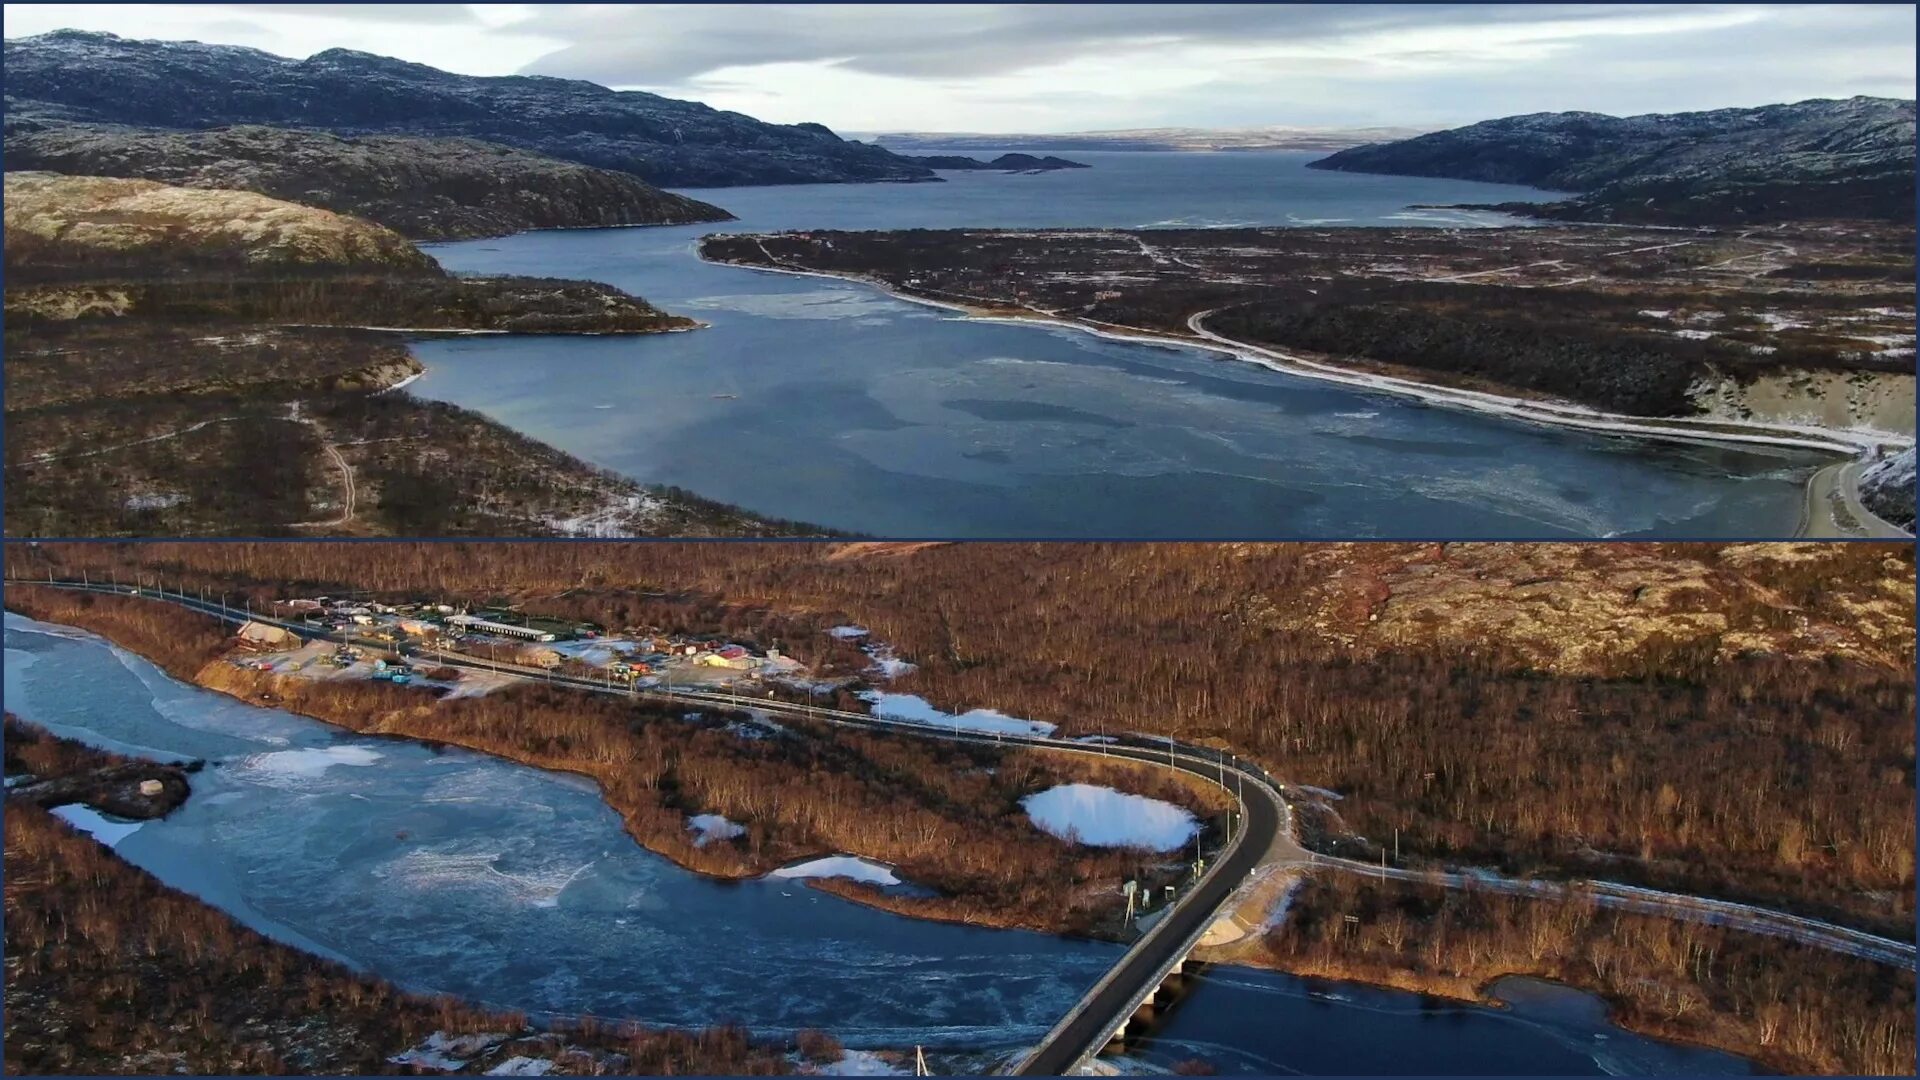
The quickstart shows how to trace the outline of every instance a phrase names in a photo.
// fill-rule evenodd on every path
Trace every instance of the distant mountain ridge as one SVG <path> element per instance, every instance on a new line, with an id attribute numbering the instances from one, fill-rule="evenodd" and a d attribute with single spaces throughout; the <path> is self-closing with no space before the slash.
<path id="1" fill-rule="evenodd" d="M 1498 119 L 1393 142 L 1346 149 L 1311 164 L 1312 168 L 1509 183 L 1579 193 L 1577 199 L 1533 207 L 1531 212 L 1550 217 L 1690 225 L 1828 218 L 1914 221 L 1915 173 L 1915 103 L 1910 100 L 1856 97 L 1751 108 L 1620 117 L 1584 112 L 1529 114 Z"/>
<path id="2" fill-rule="evenodd" d="M 1407 138 L 1431 129 L 1406 126 L 1327 128 L 1269 126 L 1265 127 L 1220 129 L 1167 127 L 1043 134 L 895 132 L 876 135 L 873 141 L 897 152 L 936 150 L 1195 151 L 1278 150 L 1334 151 L 1369 143 Z"/>
<path id="3" fill-rule="evenodd" d="M 191 130 L 242 125 L 316 129 L 343 134 L 392 134 L 481 139 L 636 176 L 662 186 L 719 186 L 784 183 L 933 180 L 932 170 L 876 146 L 841 139 L 820 124 L 775 125 L 701 104 L 637 91 L 617 91 L 585 81 L 530 76 L 474 77 L 351 50 L 329 49 L 298 61 L 250 48 L 189 42 L 138 41 L 104 33 L 64 30 L 4 42 L 7 126 L 63 121 Z"/>

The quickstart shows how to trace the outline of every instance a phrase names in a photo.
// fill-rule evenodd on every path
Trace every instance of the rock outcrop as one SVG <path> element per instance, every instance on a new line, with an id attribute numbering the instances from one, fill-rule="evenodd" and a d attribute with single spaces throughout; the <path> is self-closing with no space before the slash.
<path id="1" fill-rule="evenodd" d="M 10 278 L 21 272 L 40 278 L 132 270 L 157 271 L 171 267 L 308 270 L 376 270 L 382 272 L 439 274 L 438 265 L 399 233 L 361 219 L 248 192 L 177 187 L 146 180 L 64 175 L 41 172 L 8 172 L 4 180 L 5 265 Z"/>
<path id="2" fill-rule="evenodd" d="M 819 124 L 775 125 L 696 103 L 574 80 L 542 77 L 473 77 L 352 50 L 328 49 L 298 61 L 255 49 L 191 42 L 137 41 L 106 33 L 63 30 L 5 42 L 7 130 L 62 120 L 190 130 L 253 124 L 360 134 L 376 133 L 474 138 L 626 173 L 665 187 L 934 179 L 930 169 L 876 146 L 843 140 Z"/>
<path id="3" fill-rule="evenodd" d="M 144 179 L 182 187 L 243 190 L 365 218 L 415 239 L 439 240 L 504 235 L 528 229 L 673 224 L 730 220 L 732 215 L 717 206 L 657 189 L 634 176 L 475 139 L 396 136 L 343 137 L 324 132 L 245 126 L 199 131 L 144 130 L 100 125 L 59 123 L 42 125 L 18 124 L 6 134 L 5 151 L 8 167 L 79 175 Z"/>
<path id="4" fill-rule="evenodd" d="M 1916 449 L 1910 448 L 1874 464 L 1863 472 L 1859 485 L 1861 501 L 1875 514 L 1886 521 L 1912 531 L 1916 522 Z"/>
<path id="5" fill-rule="evenodd" d="M 1556 218 L 1687 225 L 1771 222 L 1817 218 L 1854 218 L 1913 222 L 1915 179 L 1915 103 L 1910 100 L 1856 97 L 1742 109 L 1619 117 L 1583 112 L 1531 114 L 1498 119 L 1403 140 L 1342 150 L 1309 166 L 1321 169 L 1476 180 L 1582 193 L 1579 198 L 1559 203 L 1501 206 Z"/>

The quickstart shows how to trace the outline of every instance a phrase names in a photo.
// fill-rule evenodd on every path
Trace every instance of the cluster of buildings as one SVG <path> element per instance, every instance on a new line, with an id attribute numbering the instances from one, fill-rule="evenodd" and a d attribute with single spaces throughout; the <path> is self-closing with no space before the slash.
<path id="1" fill-rule="evenodd" d="M 608 634 L 589 624 L 525 617 L 509 611 L 493 610 L 473 613 L 444 604 L 425 603 L 390 605 L 366 601 L 321 597 L 275 601 L 272 606 L 274 617 L 396 646 L 405 644 L 555 670 L 572 662 L 630 682 L 654 677 L 723 682 L 733 678 L 796 673 L 801 666 L 772 648 L 760 652 L 718 637 L 658 634 Z M 293 636 L 270 624 L 255 623 L 261 649 L 287 645 L 278 635 Z"/>

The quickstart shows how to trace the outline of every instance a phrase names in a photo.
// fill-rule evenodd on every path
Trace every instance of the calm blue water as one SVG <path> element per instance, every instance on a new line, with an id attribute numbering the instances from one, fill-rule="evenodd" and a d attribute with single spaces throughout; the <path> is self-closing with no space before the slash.
<path id="1" fill-rule="evenodd" d="M 952 173 L 944 184 L 795 186 L 698 191 L 742 218 L 726 225 L 548 232 L 433 247 L 449 269 L 603 279 L 712 326 L 696 332 L 645 337 L 468 339 L 421 342 L 417 350 L 430 369 L 412 391 L 475 409 L 546 442 L 644 482 L 674 484 L 769 515 L 888 537 L 1366 538 L 1444 535 L 1463 538 L 1790 535 L 1798 522 L 1804 480 L 1822 460 L 1807 454 L 1672 446 L 1537 427 L 1328 386 L 1193 350 L 1113 342 L 1072 331 L 969 321 L 856 284 L 702 264 L 693 243 L 708 232 L 843 228 L 1322 224 L 1467 226 L 1501 222 L 1496 215 L 1406 209 L 1409 204 L 1538 198 L 1531 189 L 1440 180 L 1346 175 L 1304 169 L 1313 154 L 1082 154 L 1095 168 L 1029 176 Z"/>
<path id="2" fill-rule="evenodd" d="M 1116 958 L 1117 946 L 900 919 L 790 884 L 709 882 L 635 846 L 590 783 L 460 751 L 360 736 L 176 682 L 145 661 L 83 632 L 5 614 L 4 708 L 61 734 L 125 752 L 213 762 L 193 778 L 194 795 L 169 818 L 142 824 L 114 849 L 125 858 L 278 939 L 367 969 L 405 986 L 528 1010 L 695 1026 L 730 1019 L 767 1033 L 822 1026 L 853 1046 L 931 1046 L 1007 1052 L 1033 1043 Z M 1513 1012 L 1426 1003 L 1417 996 L 1215 967 L 1136 1055 L 1165 1063 L 1201 1055 L 1226 1072 L 1698 1073 L 1743 1071 L 1737 1058 L 1672 1047 L 1609 1029 L 1592 998 L 1519 987 Z"/>
<path id="3" fill-rule="evenodd" d="M 1403 993 L 1247 969 L 1215 967 L 1204 970 L 1192 989 L 1130 1053 L 1162 1067 L 1198 1057 L 1226 1074 L 1385 1075 L 1408 1072 L 1429 1075 L 1752 1075 L 1753 1064 L 1731 1054 L 1664 1043 L 1622 1031 L 1608 1023 L 1604 1002 L 1577 989 L 1526 978 L 1501 979 L 1492 991 L 1508 1008 L 1496 1010 Z"/>

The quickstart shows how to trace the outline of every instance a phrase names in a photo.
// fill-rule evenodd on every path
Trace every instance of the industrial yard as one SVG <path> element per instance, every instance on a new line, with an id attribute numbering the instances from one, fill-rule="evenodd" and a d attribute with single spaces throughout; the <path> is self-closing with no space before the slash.
<path id="1" fill-rule="evenodd" d="M 613 631 L 591 624 L 525 616 L 509 609 L 467 609 L 430 602 L 387 604 L 321 596 L 272 601 L 262 620 L 245 624 L 236 634 L 242 648 L 230 658 L 236 665 L 281 675 L 328 679 L 358 679 L 439 687 L 458 697 L 481 694 L 512 681 L 513 676 L 434 665 L 434 657 L 452 657 L 626 685 L 634 689 L 683 688 L 752 693 L 773 682 L 821 693 L 853 680 L 814 682 L 803 665 L 774 648 L 757 649 L 716 636 L 669 633 L 641 626 Z M 343 640 L 308 640 L 282 624 L 305 627 Z"/>

